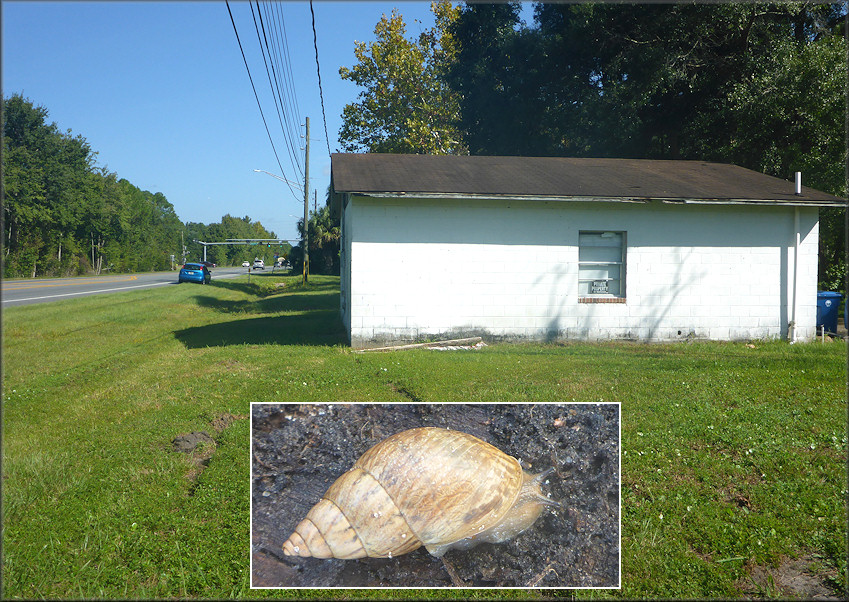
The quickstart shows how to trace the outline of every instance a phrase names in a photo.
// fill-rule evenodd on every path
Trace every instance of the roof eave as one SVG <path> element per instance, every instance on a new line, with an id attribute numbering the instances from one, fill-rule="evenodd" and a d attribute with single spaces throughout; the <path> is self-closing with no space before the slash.
<path id="1" fill-rule="evenodd" d="M 700 204 L 703 205 L 747 205 L 770 206 L 813 207 L 841 207 L 846 206 L 846 202 L 841 200 L 833 201 L 825 199 L 697 199 L 663 199 L 662 201 L 666 203 Z"/>
<path id="2" fill-rule="evenodd" d="M 402 192 L 344 191 L 354 195 L 376 198 L 397 198 L 483 200 L 530 201 L 581 202 L 642 203 L 659 202 L 667 204 L 741 205 L 776 206 L 811 207 L 846 207 L 847 201 L 840 199 L 835 200 L 821 199 L 748 199 L 740 198 L 718 199 L 663 197 L 621 197 L 599 196 L 553 196 L 480 194 L 462 193 Z"/>

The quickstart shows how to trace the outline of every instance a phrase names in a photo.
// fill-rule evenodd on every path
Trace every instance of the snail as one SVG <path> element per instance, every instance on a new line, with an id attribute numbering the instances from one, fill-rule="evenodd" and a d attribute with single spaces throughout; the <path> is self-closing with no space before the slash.
<path id="1" fill-rule="evenodd" d="M 553 468 L 536 475 L 524 471 L 517 460 L 478 438 L 462 432 L 424 426 L 400 432 L 382 441 L 365 452 L 350 470 L 338 478 L 310 511 L 283 545 L 284 556 L 350 559 L 366 557 L 387 558 L 408 553 L 424 545 L 433 556 L 440 557 L 451 548 L 467 549 L 480 542 L 499 543 L 511 538 L 532 525 L 546 506 L 560 505 L 541 494 L 540 485 Z"/>

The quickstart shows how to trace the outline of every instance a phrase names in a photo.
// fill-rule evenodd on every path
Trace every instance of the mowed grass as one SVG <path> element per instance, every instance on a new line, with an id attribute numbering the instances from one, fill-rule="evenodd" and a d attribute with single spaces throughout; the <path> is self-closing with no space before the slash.
<path id="1" fill-rule="evenodd" d="M 846 545 L 846 347 L 843 343 L 790 345 L 782 342 L 668 344 L 499 344 L 474 351 L 439 352 L 424 350 L 362 354 L 347 349 L 339 318 L 338 278 L 314 276 L 305 288 L 298 278 L 268 274 L 198 286 L 188 284 L 4 310 L 3 370 L 3 598 L 338 597 L 447 597 L 471 593 L 437 592 L 266 591 L 249 589 L 249 406 L 251 402 L 400 402 L 414 397 L 425 402 L 622 402 L 622 590 L 574 593 L 578 597 L 687 597 L 780 596 L 780 590 L 752 574 L 773 570 L 786 558 L 808 558 L 822 583 L 845 589 Z M 215 445 L 189 455 L 173 452 L 171 442 L 178 434 L 204 430 L 215 437 Z M 573 592 L 518 591 L 511 598 L 572 596 Z M 220 432 L 214 427 L 225 414 L 237 417 Z M 481 591 L 475 596 L 502 598 L 506 593 Z"/>

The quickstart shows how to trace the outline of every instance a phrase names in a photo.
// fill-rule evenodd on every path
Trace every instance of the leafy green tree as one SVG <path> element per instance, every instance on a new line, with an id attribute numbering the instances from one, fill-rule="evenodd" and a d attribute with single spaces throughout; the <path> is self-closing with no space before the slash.
<path id="1" fill-rule="evenodd" d="M 48 266 L 59 267 L 62 245 L 66 247 L 65 264 L 69 263 L 68 247 L 76 249 L 72 236 L 79 223 L 87 191 L 88 175 L 91 171 L 95 155 L 82 137 L 60 132 L 55 123 L 47 124 L 48 111 L 31 103 L 18 94 L 3 99 L 3 130 L 4 256 L 6 273 L 31 276 L 44 272 Z"/>
<path id="2" fill-rule="evenodd" d="M 269 231 L 258 221 L 252 221 L 250 217 L 238 218 L 227 214 L 222 217 L 221 221 L 207 225 L 189 222 L 184 225 L 183 233 L 188 251 L 188 261 L 194 261 L 203 259 L 203 246 L 192 241 L 197 240 L 207 242 L 223 242 L 229 239 L 273 239 L 278 237 L 273 231 Z M 256 256 L 269 258 L 275 252 L 282 254 L 291 246 L 287 244 L 268 247 L 266 242 L 262 245 L 207 245 L 207 259 L 219 265 L 239 265 L 245 261 L 252 262 Z"/>
<path id="3" fill-rule="evenodd" d="M 339 136 L 344 149 L 350 152 L 372 152 L 438 154 L 464 154 L 466 150 L 457 123 L 459 112 L 459 97 L 447 84 L 444 73 L 455 59 L 456 45 L 449 30 L 459 11 L 446 0 L 440 0 L 431 4 L 436 20 L 434 28 L 425 31 L 416 39 L 408 39 L 403 18 L 395 8 L 388 18 L 385 14 L 375 27 L 376 40 L 372 43 L 356 42 L 355 49 L 357 64 L 352 68 L 340 67 L 340 76 L 364 88 L 358 95 L 359 102 L 346 105 L 343 110 L 343 122 Z"/>
<path id="4" fill-rule="evenodd" d="M 536 5 L 537 30 L 543 48 L 542 59 L 551 78 L 549 85 L 540 90 L 555 122 L 556 136 L 546 141 L 554 150 L 568 154 L 678 159 L 682 157 L 682 145 L 688 141 L 692 119 L 710 112 L 715 100 L 727 94 L 729 84 L 745 76 L 752 52 L 761 53 L 756 24 L 759 12 L 753 5 L 717 5 L 695 4 L 657 5 L 544 5 Z"/>
<path id="5" fill-rule="evenodd" d="M 846 12 L 846 3 L 820 4 L 795 2 L 780 4 L 536 4 L 534 28 L 520 25 L 518 3 L 465 5 L 449 30 L 458 49 L 447 79 L 461 97 L 462 126 L 472 154 L 505 154 L 663 158 L 717 158 L 788 178 L 791 163 L 813 172 L 808 182 L 822 182 L 819 173 L 829 173 L 824 189 L 839 194 L 843 187 L 845 40 L 838 29 Z"/>
<path id="6" fill-rule="evenodd" d="M 162 194 L 143 191 L 104 169 L 93 165 L 96 155 L 82 136 L 72 136 L 70 130 L 61 133 L 55 123 L 47 124 L 48 111 L 17 94 L 3 99 L 3 230 L 4 276 L 62 275 L 107 270 L 117 271 L 167 269 L 170 265 L 170 254 L 178 251 L 181 225 L 172 206 Z"/>
<path id="7" fill-rule="evenodd" d="M 521 3 L 515 2 L 488 4 L 466 3 L 448 27 L 456 51 L 445 71 L 445 77 L 450 87 L 460 96 L 460 128 L 471 154 L 488 155 L 531 155 L 548 154 L 538 145 L 548 120 L 546 109 L 541 103 L 540 91 L 543 86 L 539 38 L 520 24 Z"/>

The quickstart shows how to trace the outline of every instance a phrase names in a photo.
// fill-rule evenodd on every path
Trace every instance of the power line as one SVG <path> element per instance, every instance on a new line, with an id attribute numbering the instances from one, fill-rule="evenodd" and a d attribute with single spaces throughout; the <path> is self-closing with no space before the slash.
<path id="1" fill-rule="evenodd" d="M 256 100 L 264 125 L 276 159 L 281 172 L 284 171 L 277 152 L 261 106 L 245 55 L 232 13 L 229 6 L 229 1 L 225 0 L 225 2 L 231 21 L 249 78 Z M 294 190 L 292 190 L 290 185 L 293 196 L 295 195 Z"/>
<path id="2" fill-rule="evenodd" d="M 284 109 L 284 118 L 286 122 L 286 134 L 294 151 L 295 147 L 299 147 L 298 138 L 300 119 L 294 81 L 292 75 L 291 62 L 286 62 L 283 58 L 284 53 L 288 56 L 288 43 L 285 37 L 285 26 L 283 19 L 282 11 L 275 13 L 273 9 L 274 5 L 266 1 L 264 10 L 270 33 L 269 41 L 270 41 L 269 55 L 272 61 L 272 65 L 276 65 L 275 76 L 279 75 L 279 82 L 276 76 L 274 81 L 278 83 L 278 93 L 281 105 Z M 303 169 L 300 156 L 296 151 L 299 172 L 303 176 Z M 281 37 L 281 28 L 284 34 Z"/>
<path id="3" fill-rule="evenodd" d="M 329 145 L 329 138 L 327 130 L 327 125 L 324 100 L 320 74 L 320 70 L 315 23 L 315 19 L 312 0 L 310 0 L 310 8 L 312 20 L 312 27 L 314 39 L 314 43 L 318 82 L 322 112 L 328 155 L 332 154 L 331 153 Z"/>
<path id="4" fill-rule="evenodd" d="M 298 129 L 303 120 L 300 114 L 298 104 L 294 98 L 294 93 L 295 87 L 291 59 L 290 55 L 287 35 L 282 10 L 278 4 L 278 19 L 280 23 L 280 30 L 282 33 L 282 45 L 285 56 L 285 65 L 286 69 L 284 70 L 288 77 L 291 104 L 294 105 L 295 113 L 294 129 Z M 274 7 L 275 3 L 270 6 Z"/>
<path id="5" fill-rule="evenodd" d="M 261 11 L 257 2 L 257 14 L 254 13 L 253 3 L 250 5 L 258 41 L 262 55 L 273 100 L 277 110 L 279 122 L 289 149 L 291 163 L 296 172 L 301 172 L 300 165 L 291 132 L 283 123 L 283 118 L 281 114 L 281 107 L 285 114 L 285 107 L 283 107 L 283 98 L 279 91 L 279 85 L 273 61 L 271 49 L 269 46 Z M 275 93 L 275 85 L 272 81 L 272 74 L 278 85 L 277 93 Z M 257 15 L 259 16 L 259 23 L 257 23 Z M 266 57 L 266 48 L 268 51 L 268 57 Z M 271 60 L 271 65 L 269 69 L 269 60 Z M 260 28 L 262 32 L 260 35 Z"/>

